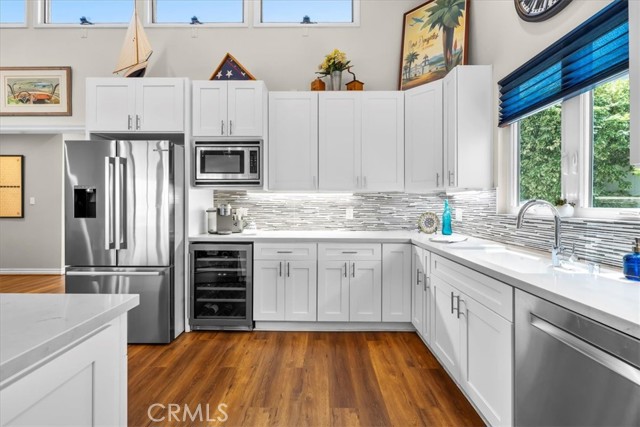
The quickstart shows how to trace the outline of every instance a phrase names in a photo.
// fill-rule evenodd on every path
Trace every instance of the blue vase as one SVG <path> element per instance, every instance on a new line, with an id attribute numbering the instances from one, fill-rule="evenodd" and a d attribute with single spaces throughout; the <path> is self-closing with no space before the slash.
<path id="1" fill-rule="evenodd" d="M 444 200 L 444 209 L 442 217 L 442 234 L 445 235 L 451 235 L 452 233 L 451 220 L 451 213 L 450 208 L 448 202 L 448 200 Z"/>

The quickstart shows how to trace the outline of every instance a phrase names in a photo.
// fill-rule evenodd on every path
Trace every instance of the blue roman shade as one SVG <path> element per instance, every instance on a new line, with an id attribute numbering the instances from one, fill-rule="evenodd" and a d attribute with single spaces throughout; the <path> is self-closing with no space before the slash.
<path id="1" fill-rule="evenodd" d="M 599 82 L 627 70 L 629 65 L 628 0 L 616 0 L 513 72 L 498 82 L 500 89 L 500 115 L 499 126 L 504 127 L 546 106 L 590 90 Z"/>

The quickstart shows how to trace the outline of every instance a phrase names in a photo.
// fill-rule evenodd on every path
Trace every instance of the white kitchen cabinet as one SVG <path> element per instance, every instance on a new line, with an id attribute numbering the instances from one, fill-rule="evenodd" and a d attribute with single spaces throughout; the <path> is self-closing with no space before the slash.
<path id="1" fill-rule="evenodd" d="M 444 187 L 443 158 L 443 108 L 442 79 L 405 91 L 405 191 L 410 192 L 420 192 Z"/>
<path id="2" fill-rule="evenodd" d="M 490 188 L 492 184 L 492 155 L 493 137 L 492 70 L 491 66 L 477 65 L 470 66 L 457 66 L 443 78 L 443 124 L 445 180 L 445 187 L 474 188 Z"/>
<path id="3" fill-rule="evenodd" d="M 410 322 L 412 310 L 411 304 L 412 296 L 412 245 L 408 244 L 383 244 L 382 249 L 382 321 L 387 322 Z"/>
<path id="4" fill-rule="evenodd" d="M 138 79 L 116 78 L 87 78 L 86 83 L 86 127 L 89 132 L 100 131 L 127 132 L 184 132 L 184 101 L 185 79 L 177 78 L 150 78 Z"/>
<path id="5" fill-rule="evenodd" d="M 269 189 L 287 191 L 313 191 L 318 189 L 318 96 L 316 92 L 269 92 Z"/>
<path id="6" fill-rule="evenodd" d="M 510 320 L 513 314 L 512 297 L 513 288 L 453 262 L 434 255 L 431 261 L 431 272 L 435 311 L 431 347 L 440 361 L 481 412 L 491 425 L 513 425 L 513 324 Z M 478 298 L 471 298 L 470 293 Z"/>
<path id="7" fill-rule="evenodd" d="M 327 92 L 319 94 L 319 189 L 331 191 L 401 191 L 404 187 L 404 134 L 403 123 L 404 109 L 402 92 Z"/>
<path id="8" fill-rule="evenodd" d="M 424 274 L 423 253 L 423 249 L 414 245 L 412 248 L 412 268 L 411 307 L 411 322 L 420 335 L 423 329 L 424 313 L 424 299 L 422 298 Z"/>
<path id="9" fill-rule="evenodd" d="M 254 305 L 253 310 L 254 320 L 261 321 L 317 321 L 317 277 L 316 244 L 275 244 L 255 244 L 254 249 L 255 256 L 254 267 Z"/>
<path id="10" fill-rule="evenodd" d="M 381 245 L 365 243 L 361 244 L 329 243 L 320 243 L 318 247 L 318 321 L 371 321 L 380 322 L 382 318 L 382 276 Z"/>
<path id="11" fill-rule="evenodd" d="M 0 425 L 5 426 L 46 425 L 69 426 L 127 426 L 127 388 L 127 350 L 126 341 L 127 319 L 125 314 L 87 335 L 82 337 L 40 365 L 36 365 L 19 374 L 0 388 Z"/>
<path id="12" fill-rule="evenodd" d="M 264 133 L 264 117 L 266 97 L 266 85 L 261 81 L 194 81 L 192 85 L 193 93 L 192 126 L 192 135 L 198 137 L 218 137 L 222 136 L 237 137 L 262 137 Z"/>

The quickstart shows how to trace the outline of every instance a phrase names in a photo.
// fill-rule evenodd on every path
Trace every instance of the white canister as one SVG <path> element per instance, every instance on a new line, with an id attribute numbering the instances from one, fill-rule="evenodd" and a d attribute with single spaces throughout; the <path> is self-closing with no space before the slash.
<path id="1" fill-rule="evenodd" d="M 213 234 L 217 233 L 217 210 L 214 208 L 210 208 L 206 210 L 207 222 L 207 229 L 208 233 Z"/>

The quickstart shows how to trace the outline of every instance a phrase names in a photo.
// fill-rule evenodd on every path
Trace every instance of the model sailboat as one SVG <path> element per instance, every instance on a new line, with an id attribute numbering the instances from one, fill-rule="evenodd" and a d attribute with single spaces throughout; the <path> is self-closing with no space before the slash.
<path id="1" fill-rule="evenodd" d="M 137 12 L 134 7 L 134 13 L 126 34 L 125 38 L 114 74 L 124 71 L 123 77 L 143 77 L 146 71 L 148 60 L 153 52 L 150 44 L 138 17 Z"/>

